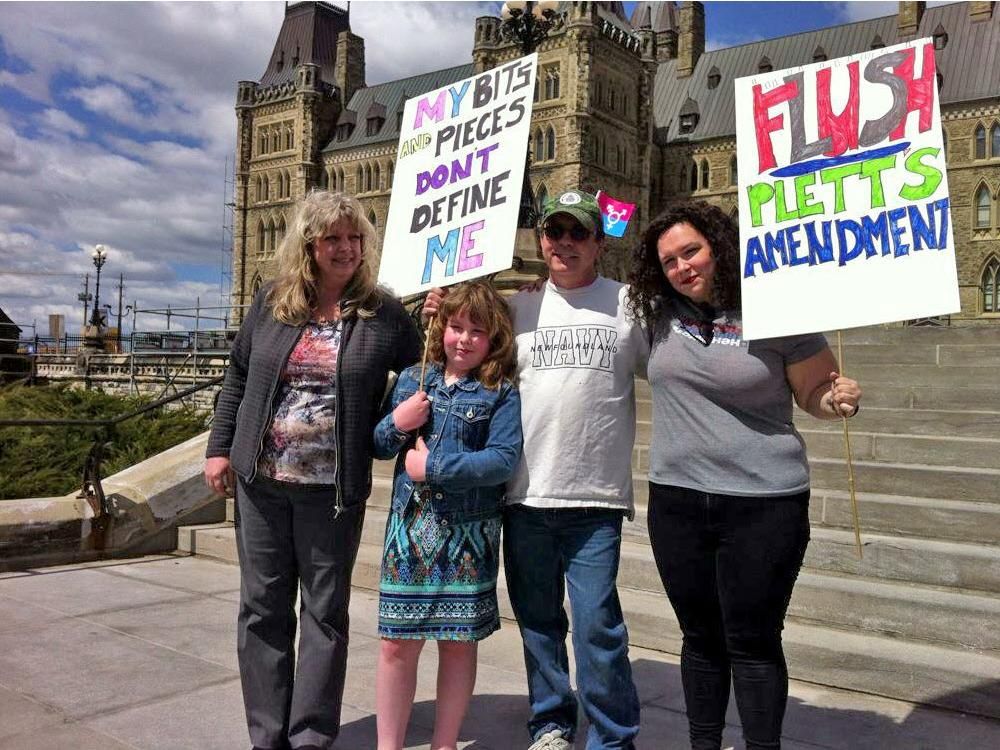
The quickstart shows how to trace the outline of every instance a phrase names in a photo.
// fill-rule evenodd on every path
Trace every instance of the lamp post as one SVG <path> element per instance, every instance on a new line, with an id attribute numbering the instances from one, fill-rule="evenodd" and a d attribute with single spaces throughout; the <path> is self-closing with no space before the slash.
<path id="1" fill-rule="evenodd" d="M 99 330 L 102 324 L 103 319 L 103 315 L 100 308 L 100 302 L 99 295 L 101 270 L 107 259 L 107 250 L 103 245 L 97 244 L 91 254 L 92 259 L 97 272 L 96 277 L 94 301 L 93 309 L 90 324 Z"/>
<path id="2" fill-rule="evenodd" d="M 519 0 L 508 0 L 501 8 L 500 36 L 505 42 L 517 44 L 524 55 L 532 54 L 551 31 L 557 30 L 563 26 L 563 14 L 557 12 L 558 2 L 554 0 L 529 1 Z M 519 268 L 522 261 L 530 259 L 533 249 L 535 258 L 541 256 L 535 229 L 538 216 L 535 206 L 534 196 L 529 177 L 530 159 L 530 146 L 526 150 L 524 174 L 518 217 L 518 235 L 515 252 L 515 268 Z M 531 230 L 530 239 L 527 232 L 521 230 Z"/>

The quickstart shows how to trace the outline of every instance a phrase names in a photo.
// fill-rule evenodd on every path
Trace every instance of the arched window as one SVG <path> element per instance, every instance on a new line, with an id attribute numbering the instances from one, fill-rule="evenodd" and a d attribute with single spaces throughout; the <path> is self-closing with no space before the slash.
<path id="1" fill-rule="evenodd" d="M 555 67 L 546 69 L 545 76 L 545 99 L 554 99 L 559 97 L 560 93 L 560 77 L 559 70 Z"/>
<path id="2" fill-rule="evenodd" d="M 374 173 L 373 177 L 375 190 L 381 190 L 381 168 L 379 163 L 376 163 L 374 167 Z"/>
<path id="3" fill-rule="evenodd" d="M 975 159 L 981 159 L 986 158 L 986 130 L 982 125 L 978 125 L 975 130 Z"/>
<path id="4" fill-rule="evenodd" d="M 320 171 L 319 188 L 324 190 L 329 189 L 330 185 L 330 174 L 326 169 Z"/>
<path id="5" fill-rule="evenodd" d="M 259 133 L 258 152 L 260 154 L 266 154 L 268 150 L 267 147 L 268 143 L 268 139 L 266 131 L 262 128 Z"/>
<path id="6" fill-rule="evenodd" d="M 356 186 L 355 190 L 358 194 L 363 191 L 363 182 L 364 174 L 362 166 L 358 164 L 356 175 Z"/>
<path id="7" fill-rule="evenodd" d="M 548 194 L 547 189 L 543 183 L 538 189 L 536 196 L 536 207 L 539 214 L 543 210 L 544 206 L 548 199 Z"/>
<path id="8" fill-rule="evenodd" d="M 739 221 L 738 204 L 733 206 L 733 207 L 729 215 L 732 221 L 738 226 Z"/>
<path id="9" fill-rule="evenodd" d="M 263 200 L 266 201 L 270 200 L 270 189 L 268 175 L 263 175 L 262 190 Z"/>
<path id="10" fill-rule="evenodd" d="M 1000 259 L 993 257 L 985 266 L 981 279 L 982 311 L 985 313 L 996 313 L 1000 312 Z"/>
<path id="11" fill-rule="evenodd" d="M 991 152 L 991 156 L 994 158 L 1000 158 L 1000 124 L 994 123 L 990 130 Z"/>
<path id="12" fill-rule="evenodd" d="M 269 250 L 274 251 L 276 248 L 276 226 L 272 217 L 268 224 L 268 246 Z"/>
<path id="13" fill-rule="evenodd" d="M 336 168 L 334 173 L 335 183 L 334 188 L 339 191 L 344 191 L 346 182 L 344 170 L 341 168 Z"/>
<path id="14" fill-rule="evenodd" d="M 537 103 L 539 101 L 540 91 L 540 82 L 539 77 L 536 77 L 534 88 L 533 101 Z"/>
<path id="15" fill-rule="evenodd" d="M 372 170 L 370 164 L 366 164 L 364 167 L 364 189 L 366 193 L 372 190 Z"/>
<path id="16" fill-rule="evenodd" d="M 691 166 L 690 178 L 689 183 L 689 191 L 693 192 L 698 189 L 698 166 L 696 163 Z"/>
<path id="17" fill-rule="evenodd" d="M 679 173 L 678 186 L 678 192 L 682 192 L 685 190 L 687 183 L 687 170 L 685 166 Z"/>
<path id="18" fill-rule="evenodd" d="M 289 126 L 285 131 L 285 149 L 288 150 L 292 149 L 294 144 L 293 131 Z"/>
<path id="19" fill-rule="evenodd" d="M 267 237 L 266 232 L 266 228 L 262 219 L 258 224 L 257 239 L 257 248 L 258 254 L 263 255 L 267 249 L 266 241 Z"/>
<path id="20" fill-rule="evenodd" d="M 700 185 L 701 189 L 708 189 L 709 185 L 709 166 L 707 160 L 703 159 L 700 165 Z"/>
<path id="21" fill-rule="evenodd" d="M 551 160 L 555 159 L 556 155 L 556 143 L 555 134 L 553 128 L 549 127 L 546 134 L 546 159 Z"/>
<path id="22" fill-rule="evenodd" d="M 390 160 L 388 166 L 388 170 L 387 179 L 388 183 L 387 187 L 390 189 L 392 188 L 394 176 L 394 162 Z"/>
<path id="23" fill-rule="evenodd" d="M 602 137 L 601 142 L 601 163 L 606 167 L 608 163 L 607 158 L 607 144 L 606 139 Z"/>
<path id="24" fill-rule="evenodd" d="M 256 202 L 262 202 L 265 198 L 263 192 L 263 185 L 261 176 L 257 175 L 255 182 L 255 192 Z"/>
<path id="25" fill-rule="evenodd" d="M 538 129 L 535 134 L 534 139 L 534 154 L 536 162 L 545 160 L 544 147 L 544 141 L 541 129 Z"/>
<path id="26" fill-rule="evenodd" d="M 990 192 L 986 185 L 981 185 L 976 192 L 975 197 L 975 228 L 980 229 L 988 228 L 991 226 L 990 205 Z"/>
<path id="27" fill-rule="evenodd" d="M 729 182 L 730 186 L 736 186 L 738 182 L 738 172 L 737 159 L 735 155 L 732 155 L 729 164 Z"/>
<path id="28" fill-rule="evenodd" d="M 260 290 L 262 283 L 262 278 L 258 275 L 256 275 L 252 283 L 251 288 L 251 294 L 255 297 Z"/>
<path id="29" fill-rule="evenodd" d="M 280 150 L 280 135 L 277 129 L 273 129 L 271 136 L 271 150 L 276 151 Z"/>
<path id="30" fill-rule="evenodd" d="M 377 234 L 378 228 L 378 222 L 377 217 L 374 210 L 370 210 L 368 216 L 368 220 L 372 225 Z"/>
<path id="31" fill-rule="evenodd" d="M 284 215 L 282 215 L 277 226 L 277 238 L 279 245 L 283 240 L 287 231 L 287 227 Z"/>
<path id="32" fill-rule="evenodd" d="M 614 88 L 611 88 L 609 92 L 609 106 L 610 110 L 615 111 L 617 100 L 617 94 Z"/>

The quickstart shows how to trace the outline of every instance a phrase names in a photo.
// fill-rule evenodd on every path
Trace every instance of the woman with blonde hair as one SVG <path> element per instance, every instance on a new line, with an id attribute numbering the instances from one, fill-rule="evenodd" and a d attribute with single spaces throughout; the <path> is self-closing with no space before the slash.
<path id="1" fill-rule="evenodd" d="M 421 356 L 419 333 L 399 302 L 376 286 L 377 253 L 375 232 L 357 200 L 344 194 L 316 190 L 299 202 L 291 228 L 277 251 L 278 277 L 256 295 L 233 345 L 208 444 L 205 479 L 221 495 L 235 490 L 241 585 L 237 647 L 249 733 L 254 748 L 332 748 L 338 733 L 346 669 L 351 575 L 360 540 L 365 504 L 371 488 L 372 440 L 389 371 L 400 372 Z M 301 599 L 298 662 L 295 653 L 296 615 L 294 607 L 297 592 Z"/>

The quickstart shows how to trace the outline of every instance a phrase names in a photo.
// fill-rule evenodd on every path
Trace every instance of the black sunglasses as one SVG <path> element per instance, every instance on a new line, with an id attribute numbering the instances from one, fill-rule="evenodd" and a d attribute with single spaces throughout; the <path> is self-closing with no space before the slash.
<path id="1" fill-rule="evenodd" d="M 571 239 L 578 242 L 587 239 L 592 233 L 580 224 L 576 224 L 568 229 L 560 225 L 544 225 L 543 232 L 547 238 L 554 241 L 558 241 L 567 231 Z"/>

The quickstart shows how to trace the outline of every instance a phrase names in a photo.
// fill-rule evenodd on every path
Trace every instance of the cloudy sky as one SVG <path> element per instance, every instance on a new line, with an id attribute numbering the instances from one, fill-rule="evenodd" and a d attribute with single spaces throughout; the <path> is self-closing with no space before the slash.
<path id="1" fill-rule="evenodd" d="M 88 253 L 100 242 L 110 250 L 102 276 L 101 303 L 116 303 L 118 274 L 125 273 L 125 301 L 137 300 L 140 308 L 220 303 L 222 248 L 230 243 L 223 230 L 227 161 L 231 173 L 235 138 L 234 100 L 237 80 L 260 78 L 284 16 L 284 2 L 0 3 L 0 306 L 29 333 L 32 320 L 45 336 L 49 313 L 65 313 L 69 332 L 76 333 L 82 320 L 82 305 L 76 301 L 86 272 L 94 270 Z M 495 12 L 497 2 L 355 2 L 351 4 L 352 29 L 366 39 L 367 82 L 374 84 L 469 61 L 475 17 Z M 798 3 L 710 3 L 706 3 L 707 45 L 711 48 L 896 12 L 896 2 Z M 139 318 L 139 329 L 161 328 L 164 321 L 152 315 Z"/>

